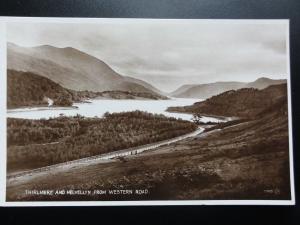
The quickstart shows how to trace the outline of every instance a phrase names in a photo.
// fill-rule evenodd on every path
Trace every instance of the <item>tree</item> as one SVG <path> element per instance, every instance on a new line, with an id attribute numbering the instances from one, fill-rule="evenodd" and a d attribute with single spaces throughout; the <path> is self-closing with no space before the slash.
<path id="1" fill-rule="evenodd" d="M 196 124 L 198 125 L 202 123 L 201 122 L 202 117 L 200 113 L 194 113 L 193 116 L 192 121 Z"/>
<path id="2" fill-rule="evenodd" d="M 104 118 L 108 118 L 111 114 L 107 111 L 108 112 L 105 112 L 103 116 Z"/>
<path id="3" fill-rule="evenodd" d="M 59 98 L 55 100 L 53 104 L 59 106 L 67 106 L 65 107 L 69 106 L 72 106 L 73 102 L 72 102 L 71 98 L 64 96 L 60 96 Z"/>

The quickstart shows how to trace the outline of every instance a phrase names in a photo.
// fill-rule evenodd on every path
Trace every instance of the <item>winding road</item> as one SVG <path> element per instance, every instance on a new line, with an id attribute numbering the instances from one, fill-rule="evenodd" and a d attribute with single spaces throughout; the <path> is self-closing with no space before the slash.
<path id="1" fill-rule="evenodd" d="M 31 179 L 37 176 L 45 175 L 50 172 L 56 172 L 70 169 L 70 168 L 86 166 L 87 165 L 109 162 L 109 160 L 120 157 L 131 156 L 139 154 L 146 151 L 154 149 L 161 146 L 170 144 L 188 138 L 196 136 L 200 134 L 204 131 L 204 128 L 198 127 L 196 130 L 190 133 L 183 135 L 170 139 L 145 145 L 140 146 L 107 153 L 94 156 L 66 162 L 52 165 L 31 170 L 13 173 L 7 175 L 7 183 L 8 185 L 12 182 L 22 181 Z"/>

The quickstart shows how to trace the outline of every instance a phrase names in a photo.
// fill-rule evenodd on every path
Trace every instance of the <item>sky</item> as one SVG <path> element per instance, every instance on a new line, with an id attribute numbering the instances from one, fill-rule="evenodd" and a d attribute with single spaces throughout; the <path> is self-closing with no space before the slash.
<path id="1" fill-rule="evenodd" d="M 170 92 L 185 84 L 199 84 L 220 81 L 241 81 L 248 82 L 264 76 L 274 79 L 282 79 L 287 78 L 287 54 L 286 45 L 287 23 L 280 21 L 255 21 L 197 20 L 147 20 L 139 19 L 123 20 L 113 19 L 111 20 L 101 20 L 91 23 L 78 22 L 66 23 L 41 22 L 37 23 L 28 22 L 8 22 L 7 27 L 7 41 L 18 45 L 30 47 L 41 45 L 52 45 L 56 47 L 73 47 L 92 55 L 104 61 L 120 74 L 144 80 L 165 92 Z"/>

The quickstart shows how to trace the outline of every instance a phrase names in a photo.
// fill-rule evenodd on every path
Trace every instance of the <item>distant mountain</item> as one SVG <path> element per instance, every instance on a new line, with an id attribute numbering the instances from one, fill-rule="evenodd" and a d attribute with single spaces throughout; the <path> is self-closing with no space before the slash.
<path id="1" fill-rule="evenodd" d="M 154 93 L 155 88 L 143 81 L 122 76 L 116 72 L 104 62 L 95 57 L 73 48 L 69 47 L 63 48 L 59 48 L 47 45 L 35 47 L 21 47 L 11 43 L 8 43 L 7 61 L 8 69 L 27 72 L 30 72 L 41 75 L 48 78 L 66 88 L 78 91 L 88 90 L 89 91 L 112 91 L 112 90 L 149 93 Z"/>
<path id="2" fill-rule="evenodd" d="M 179 88 L 174 91 L 168 94 L 171 96 L 175 96 L 173 97 L 180 96 L 182 92 L 183 93 L 184 93 L 191 88 L 195 87 L 198 85 L 190 84 L 185 84 L 187 85 L 183 85 L 179 87 Z"/>
<path id="3" fill-rule="evenodd" d="M 166 93 L 165 93 L 160 90 L 156 88 L 152 85 L 142 80 L 137 79 L 132 77 L 125 76 L 124 78 L 129 82 L 135 83 L 141 85 L 150 90 L 161 95 L 166 95 Z"/>
<path id="4" fill-rule="evenodd" d="M 76 91 L 62 87 L 61 85 L 47 78 L 31 72 L 24 72 L 12 70 L 7 70 L 7 108 L 14 108 L 28 106 L 47 106 L 50 100 L 54 106 L 71 106 L 75 102 L 85 101 L 88 98 L 120 99 L 163 99 L 166 97 L 157 94 L 146 92 L 113 91 L 96 92 L 88 91 Z"/>
<path id="5" fill-rule="evenodd" d="M 245 88 L 234 90 L 227 91 L 201 102 L 197 102 L 192 105 L 188 106 L 180 107 L 169 107 L 167 111 L 172 111 L 188 113 L 196 113 L 212 115 L 223 116 L 231 116 L 244 117 L 248 118 L 250 117 L 254 117 L 268 111 L 271 109 L 278 110 L 282 109 L 282 105 L 287 103 L 287 84 L 280 84 L 278 85 L 273 85 L 261 90 L 253 88 Z"/>
<path id="6" fill-rule="evenodd" d="M 176 90 L 172 93 L 171 94 L 172 97 L 191 98 L 198 98 L 205 99 L 228 90 L 232 90 L 239 89 L 242 85 L 243 87 L 244 83 L 238 82 L 218 82 L 214 83 L 196 85 L 186 85 Z M 177 94 L 172 94 L 175 93 Z"/>
<path id="7" fill-rule="evenodd" d="M 243 88 L 252 88 L 263 89 L 271 85 L 281 84 L 282 83 L 286 83 L 286 79 L 279 80 L 275 80 L 263 77 L 258 79 L 253 82 L 248 83 L 244 82 L 218 82 L 205 84 L 195 85 L 184 85 L 179 88 L 170 94 L 170 96 L 174 97 L 191 98 L 195 98 L 206 99 L 213 96 L 229 90 L 235 90 Z"/>
<path id="8" fill-rule="evenodd" d="M 269 78 L 263 77 L 258 79 L 253 82 L 248 83 L 243 87 L 248 88 L 252 88 L 263 89 L 269 86 L 274 85 L 285 83 L 287 82 L 286 79 L 284 79 L 274 80 Z"/>

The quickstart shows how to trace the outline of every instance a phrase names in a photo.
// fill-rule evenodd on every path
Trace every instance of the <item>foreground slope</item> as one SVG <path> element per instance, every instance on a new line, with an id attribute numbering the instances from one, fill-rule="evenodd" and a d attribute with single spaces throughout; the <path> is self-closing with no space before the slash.
<path id="1" fill-rule="evenodd" d="M 151 200 L 221 200 L 248 199 L 252 200 L 275 199 L 290 199 L 287 119 L 285 115 L 281 113 L 273 112 L 261 118 L 213 132 L 194 138 L 172 144 L 138 156 L 130 157 L 120 160 L 114 160 L 107 162 L 50 174 L 19 183 L 12 182 L 7 185 L 8 200 L 116 200 L 137 200 L 142 199 Z M 146 195 L 107 195 L 61 195 L 57 196 L 29 195 L 24 194 L 25 189 L 46 190 L 44 189 L 63 190 L 77 189 L 84 190 L 106 190 L 115 189 L 124 190 L 147 189 L 150 193 Z"/>

